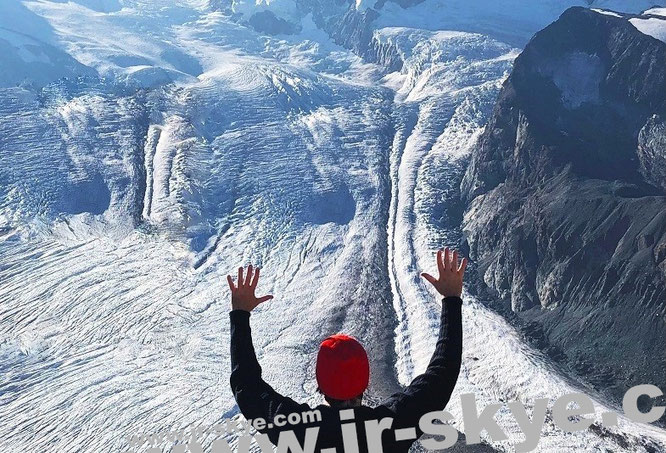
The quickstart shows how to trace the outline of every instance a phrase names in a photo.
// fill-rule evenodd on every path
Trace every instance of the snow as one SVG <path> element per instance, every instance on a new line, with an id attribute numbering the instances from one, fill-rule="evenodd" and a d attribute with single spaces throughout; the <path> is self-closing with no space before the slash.
<path id="1" fill-rule="evenodd" d="M 647 35 L 651 36 L 664 42 L 666 42 L 666 13 L 661 18 L 656 16 L 644 18 L 633 18 L 629 20 L 639 31 Z M 662 14 L 666 11 L 665 9 L 657 10 Z"/>
<path id="2" fill-rule="evenodd" d="M 584 0 L 548 0 L 533 2 L 518 0 L 502 0 L 498 1 L 480 0 L 426 0 L 406 9 L 394 2 L 386 2 L 379 11 L 378 27 L 393 27 L 398 26 L 431 30 L 457 30 L 480 33 L 510 44 L 524 46 L 535 33 L 558 18 L 563 11 L 572 6 L 592 7 L 629 13 L 638 13 L 655 5 L 654 0 L 636 0 L 629 2 L 622 0 L 596 0 L 591 2 Z"/>
<path id="3" fill-rule="evenodd" d="M 320 403 L 313 377 L 314 353 L 321 338 L 341 330 L 358 336 L 369 349 L 373 368 L 369 399 L 374 401 L 424 369 L 436 336 L 439 302 L 417 275 L 432 266 L 435 248 L 459 239 L 459 226 L 447 223 L 448 200 L 455 195 L 464 166 L 518 50 L 495 39 L 502 34 L 525 38 L 559 13 L 565 2 L 515 4 L 516 22 L 487 2 L 474 23 L 472 7 L 457 2 L 425 19 L 425 2 L 406 11 L 387 1 L 373 42 L 396 51 L 405 64 L 401 72 L 388 73 L 335 44 L 314 25 L 312 13 L 294 10 L 294 2 L 235 3 L 242 20 L 208 8 L 206 1 L 0 1 L 0 35 L 7 43 L 0 62 L 15 61 L 15 73 L 0 75 L 0 347 L 0 435 L 9 451 L 125 451 L 127 435 L 165 431 L 191 426 L 210 427 L 222 418 L 239 416 L 229 388 L 228 303 L 225 274 L 250 261 L 263 267 L 261 291 L 277 296 L 252 315 L 255 343 L 267 380 L 297 400 Z M 476 392 L 481 404 L 518 399 L 528 402 L 582 389 L 595 398 L 597 411 L 617 410 L 531 349 L 502 318 L 466 296 L 464 368 L 455 394 Z M 609 437 L 588 431 L 568 435 L 548 423 L 540 451 L 621 450 L 646 451 L 650 442 L 666 446 L 665 431 L 622 420 Z M 299 22 L 299 33 L 268 37 L 242 22 L 261 9 Z M 505 410 L 499 423 L 511 428 L 511 443 L 521 438 Z M 512 451 L 509 442 L 493 444 L 499 450 Z M 456 395 L 450 408 L 461 419 Z"/>
<path id="4" fill-rule="evenodd" d="M 666 16 L 666 8 L 652 8 L 645 11 L 644 14 L 650 14 L 655 15 Z"/>
<path id="5" fill-rule="evenodd" d="M 376 2 L 375 0 L 356 0 L 355 2 L 355 6 L 356 10 L 362 12 L 374 7 L 374 6 Z"/>
<path id="6" fill-rule="evenodd" d="M 595 103 L 599 101 L 599 87 L 601 83 L 604 69 L 603 64 L 599 57 L 595 55 L 590 55 L 584 52 L 575 52 L 567 55 L 558 61 L 553 62 L 552 75 L 553 81 L 560 91 L 563 105 L 569 109 L 575 109 L 586 103 Z"/>
<path id="7" fill-rule="evenodd" d="M 136 9 L 127 8 L 105 14 L 101 14 L 88 8 L 88 2 L 83 2 L 87 7 L 77 3 L 29 2 L 25 6 L 38 16 L 47 20 L 54 36 L 51 40 L 73 57 L 78 62 L 97 71 L 100 75 L 113 78 L 128 83 L 149 87 L 172 81 L 187 81 L 200 74 L 201 69 L 196 59 L 187 54 L 177 45 L 170 44 L 168 32 L 149 23 L 155 19 L 150 11 L 139 15 Z M 179 8 L 166 6 L 158 14 L 172 14 L 183 21 L 190 17 Z M 138 34 L 129 30 L 133 27 L 139 29 L 150 29 L 149 33 Z"/>
<path id="8" fill-rule="evenodd" d="M 628 18 L 629 22 L 636 27 L 639 31 L 662 41 L 666 43 L 666 8 L 650 8 L 633 17 Z M 598 9 L 592 9 L 601 14 L 609 15 L 615 17 L 624 17 L 624 16 L 615 12 Z"/>
<path id="9" fill-rule="evenodd" d="M 595 8 L 591 8 L 593 9 L 591 10 L 601 14 L 610 16 L 615 17 L 619 17 L 619 18 L 623 17 L 623 16 L 613 11 L 609 11 Z"/>
<path id="10" fill-rule="evenodd" d="M 70 1 L 74 2 L 94 11 L 99 12 L 105 13 L 118 11 L 122 9 L 122 5 L 120 0 L 50 0 L 54 2 L 66 3 Z"/>
<path id="11" fill-rule="evenodd" d="M 21 3 L 16 1 L 5 1 L 0 3 L 0 55 L 2 55 L 2 66 L 0 70 L 0 87 L 14 86 L 28 80 L 33 83 L 40 84 L 46 84 L 61 78 L 81 74 L 91 75 L 96 74 L 94 70 L 83 65 L 70 55 L 52 44 L 55 40 L 55 36 L 49 23 L 33 13 Z"/>

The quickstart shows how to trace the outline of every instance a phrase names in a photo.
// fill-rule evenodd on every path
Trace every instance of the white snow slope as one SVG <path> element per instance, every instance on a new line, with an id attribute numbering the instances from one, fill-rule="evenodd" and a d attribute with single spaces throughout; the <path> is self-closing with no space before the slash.
<path id="1" fill-rule="evenodd" d="M 389 3 L 373 42 L 393 49 L 405 60 L 403 71 L 389 74 L 331 42 L 306 13 L 301 18 L 299 35 L 269 37 L 257 33 L 242 20 L 200 0 L 81 0 L 65 2 L 3 0 L 0 4 L 0 397 L 0 449 L 7 452 L 85 452 L 128 451 L 127 437 L 193 427 L 206 427 L 239 414 L 229 388 L 228 299 L 225 276 L 240 264 L 255 263 L 263 267 L 261 290 L 276 297 L 252 315 L 255 344 L 267 381 L 296 399 L 318 404 L 312 365 L 319 340 L 339 330 L 358 336 L 366 345 L 374 362 L 369 401 L 376 401 L 425 368 L 437 333 L 439 302 L 417 275 L 432 266 L 435 248 L 459 239 L 458 225 L 447 224 L 447 201 L 454 197 L 466 160 L 518 51 L 496 40 L 512 17 L 484 18 L 489 36 L 435 26 L 420 27 L 407 10 L 392 15 Z M 466 296 L 464 366 L 450 408 L 460 420 L 458 394 L 476 392 L 480 405 L 516 399 L 527 403 L 580 389 L 595 398 L 597 413 L 619 410 L 524 344 L 505 320 Z M 547 421 L 538 451 L 653 451 L 666 448 L 666 432 L 622 419 L 619 427 L 566 434 Z M 523 3 L 516 28 L 524 40 L 575 2 L 549 2 L 552 17 Z M 511 439 L 491 446 L 506 452 L 523 439 L 505 409 L 498 417 Z M 285 7 L 293 19 L 292 3 L 265 1 L 256 8 Z M 468 18 L 475 14 L 458 1 L 455 11 Z M 445 4 L 432 17 L 447 17 Z"/>

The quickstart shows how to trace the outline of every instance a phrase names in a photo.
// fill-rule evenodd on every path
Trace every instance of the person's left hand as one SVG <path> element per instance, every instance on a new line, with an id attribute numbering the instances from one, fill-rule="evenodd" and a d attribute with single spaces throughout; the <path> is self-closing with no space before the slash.
<path id="1" fill-rule="evenodd" d="M 260 268 L 253 272 L 253 266 L 249 265 L 247 270 L 246 279 L 243 278 L 244 270 L 242 266 L 238 270 L 238 283 L 236 287 L 231 276 L 227 274 L 227 279 L 231 292 L 231 300 L 232 310 L 243 310 L 249 312 L 262 303 L 273 298 L 272 294 L 257 298 L 255 295 L 255 290 L 258 283 Z"/>

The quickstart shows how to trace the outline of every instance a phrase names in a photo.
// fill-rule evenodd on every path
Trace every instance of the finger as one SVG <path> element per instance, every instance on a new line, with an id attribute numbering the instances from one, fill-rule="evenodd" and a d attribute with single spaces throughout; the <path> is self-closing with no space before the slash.
<path id="1" fill-rule="evenodd" d="M 260 272 L 260 268 L 256 268 L 256 269 L 253 280 L 252 279 L 251 286 L 252 288 L 256 288 L 256 285 L 257 287 Z"/>
<path id="2" fill-rule="evenodd" d="M 444 270 L 444 266 L 442 249 L 439 249 L 437 253 L 437 260 L 438 270 L 440 275 L 442 274 Z"/>
<path id="3" fill-rule="evenodd" d="M 451 265 L 450 260 L 450 251 L 448 247 L 445 248 L 444 261 L 444 270 L 449 270 Z"/>
<path id="4" fill-rule="evenodd" d="M 232 277 L 229 275 L 227 275 L 227 279 L 230 289 L 232 292 L 236 289 L 234 285 Z"/>
<path id="5" fill-rule="evenodd" d="M 238 272 L 238 283 L 237 283 L 239 288 L 243 286 L 243 281 L 244 283 L 243 276 L 243 267 L 239 267 Z"/>
<path id="6" fill-rule="evenodd" d="M 453 255 L 452 263 L 451 267 L 451 271 L 454 272 L 458 270 L 458 254 L 457 250 L 454 250 Z"/>
<path id="7" fill-rule="evenodd" d="M 253 274 L 253 267 L 251 264 L 248 266 L 247 273 L 245 284 L 247 286 L 249 286 L 252 280 Z"/>
<path id="8" fill-rule="evenodd" d="M 464 275 L 465 270 L 467 266 L 468 261 L 467 258 L 463 258 L 460 267 L 458 271 L 461 275 Z"/>
<path id="9" fill-rule="evenodd" d="M 272 295 L 267 295 L 257 299 L 258 304 L 260 304 L 267 301 L 274 298 L 273 297 Z"/>
<path id="10" fill-rule="evenodd" d="M 421 276 L 427 280 L 429 282 L 434 285 L 436 284 L 437 280 L 431 275 L 427 273 L 422 273 Z"/>

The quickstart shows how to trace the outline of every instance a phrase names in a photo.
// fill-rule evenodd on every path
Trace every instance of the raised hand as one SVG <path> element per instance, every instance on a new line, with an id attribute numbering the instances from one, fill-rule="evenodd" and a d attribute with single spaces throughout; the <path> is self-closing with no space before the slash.
<path id="1" fill-rule="evenodd" d="M 260 304 L 273 298 L 272 294 L 256 298 L 255 291 L 259 278 L 260 270 L 258 267 L 253 273 L 253 265 L 248 265 L 246 276 L 244 279 L 244 270 L 242 266 L 238 270 L 238 282 L 236 287 L 231 276 L 227 274 L 227 279 L 231 292 L 231 300 L 232 310 L 242 310 L 250 312 Z"/>
<path id="2" fill-rule="evenodd" d="M 437 261 L 439 276 L 437 279 L 427 273 L 421 274 L 427 281 L 431 283 L 440 294 L 445 297 L 455 296 L 460 297 L 462 292 L 463 280 L 465 269 L 467 265 L 467 259 L 463 258 L 460 264 L 458 264 L 458 252 L 454 250 L 451 257 L 450 249 L 446 247 L 443 253 L 441 249 L 437 252 Z"/>

